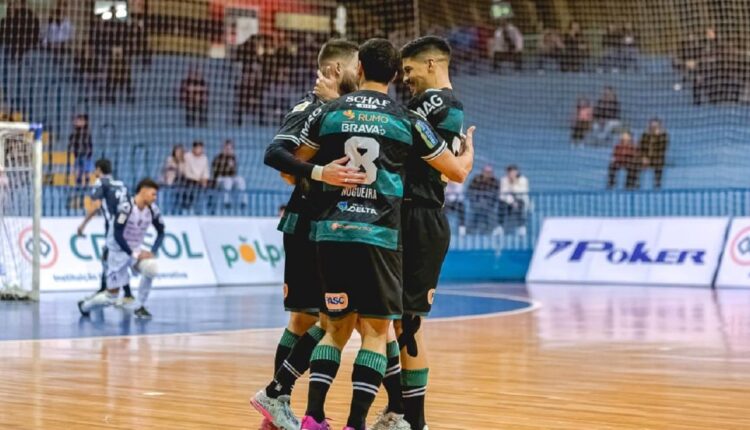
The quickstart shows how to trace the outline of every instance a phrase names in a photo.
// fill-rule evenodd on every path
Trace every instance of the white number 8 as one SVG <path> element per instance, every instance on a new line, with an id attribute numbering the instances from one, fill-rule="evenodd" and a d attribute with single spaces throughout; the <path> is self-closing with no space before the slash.
<path id="1" fill-rule="evenodd" d="M 363 168 L 366 174 L 366 179 L 365 184 L 369 185 L 376 181 L 378 169 L 374 162 L 379 156 L 380 145 L 378 141 L 369 137 L 354 136 L 348 139 L 345 143 L 345 153 L 350 159 L 346 167 Z"/>

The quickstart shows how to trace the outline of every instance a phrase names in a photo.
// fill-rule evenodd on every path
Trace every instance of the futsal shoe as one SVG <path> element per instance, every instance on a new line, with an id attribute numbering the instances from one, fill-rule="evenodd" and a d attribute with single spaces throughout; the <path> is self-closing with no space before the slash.
<path id="1" fill-rule="evenodd" d="M 318 423 L 313 417 L 309 416 L 305 416 L 303 419 L 300 430 L 330 430 L 330 426 L 327 420 L 324 419 L 322 423 Z"/>
<path id="2" fill-rule="evenodd" d="M 300 430 L 300 424 L 293 412 L 290 405 L 291 396 L 287 395 L 282 395 L 275 399 L 268 396 L 264 390 L 260 390 L 250 401 L 251 405 L 268 420 L 281 430 Z M 318 427 L 313 428 L 318 430 Z"/>
<path id="3" fill-rule="evenodd" d="M 118 300 L 115 306 L 120 308 L 124 308 L 134 303 L 135 302 L 135 298 L 131 296 L 129 297 L 124 297 Z"/>
<path id="4" fill-rule="evenodd" d="M 143 319 L 150 319 L 152 318 L 152 314 L 143 306 L 140 307 L 134 311 L 134 315 L 138 318 Z"/>
<path id="5" fill-rule="evenodd" d="M 90 316 L 90 312 L 84 311 L 82 307 L 84 303 L 84 300 L 80 300 L 77 304 L 80 312 L 83 317 L 88 317 Z"/>
<path id="6" fill-rule="evenodd" d="M 391 412 L 387 412 L 384 408 L 377 416 L 375 424 L 369 430 L 411 430 L 411 425 L 404 419 L 404 415 Z"/>

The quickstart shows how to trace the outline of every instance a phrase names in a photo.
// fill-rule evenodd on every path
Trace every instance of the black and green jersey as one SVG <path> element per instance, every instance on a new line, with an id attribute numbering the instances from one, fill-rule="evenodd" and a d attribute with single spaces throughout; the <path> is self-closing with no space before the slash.
<path id="1" fill-rule="evenodd" d="M 285 212 L 277 229 L 285 233 L 306 235 L 310 233 L 311 209 L 308 198 L 310 184 L 308 178 L 297 178 L 297 183 L 287 204 Z M 285 116 L 280 127 L 275 136 L 271 145 L 300 146 L 300 134 L 308 117 L 319 107 L 323 105 L 322 101 L 312 93 L 308 93 L 305 97 L 300 100 Z"/>
<path id="2" fill-rule="evenodd" d="M 423 118 L 399 104 L 384 94 L 365 90 L 349 94 L 319 108 L 311 115 L 300 136 L 302 143 L 318 150 L 318 164 L 324 164 L 348 155 L 350 159 L 349 164 L 367 174 L 368 183 L 353 189 L 344 189 L 316 183 L 314 198 L 317 220 L 313 223 L 312 240 L 319 241 L 357 242 L 395 250 L 400 249 L 401 203 L 404 195 L 405 167 L 407 159 L 412 153 L 424 160 L 434 159 L 447 149 L 447 145 Z"/>
<path id="3" fill-rule="evenodd" d="M 463 105 L 458 100 L 451 89 L 445 88 L 441 89 L 430 89 L 411 99 L 408 104 L 409 108 L 423 116 L 449 145 L 450 149 L 457 155 L 460 150 L 464 118 Z M 444 192 L 446 184 L 439 172 L 431 167 L 417 156 L 411 155 L 407 162 L 407 169 L 405 199 L 417 206 L 428 207 L 443 207 L 445 199 Z"/>

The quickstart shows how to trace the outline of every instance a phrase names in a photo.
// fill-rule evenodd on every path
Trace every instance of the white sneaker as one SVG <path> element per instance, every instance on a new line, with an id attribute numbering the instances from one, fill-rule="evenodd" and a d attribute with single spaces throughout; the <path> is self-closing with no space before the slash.
<path id="1" fill-rule="evenodd" d="M 370 429 L 371 430 L 411 430 L 411 426 L 404 418 L 404 414 L 397 414 L 393 412 L 387 412 L 385 409 L 376 416 L 376 421 Z"/>
<path id="2" fill-rule="evenodd" d="M 279 396 L 276 400 L 267 396 L 264 389 L 258 392 L 250 401 L 251 405 L 267 419 L 273 423 L 277 427 L 281 430 L 298 430 L 300 427 L 300 422 L 294 414 L 290 406 L 290 396 L 286 395 Z"/>

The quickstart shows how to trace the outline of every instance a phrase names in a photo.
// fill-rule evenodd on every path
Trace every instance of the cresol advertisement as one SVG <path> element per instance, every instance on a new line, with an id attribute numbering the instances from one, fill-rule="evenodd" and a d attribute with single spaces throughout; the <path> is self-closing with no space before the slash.
<path id="1" fill-rule="evenodd" d="M 85 236 L 77 236 L 77 230 L 82 218 L 44 218 L 42 222 L 41 241 L 41 291 L 92 289 L 98 288 L 102 273 L 101 258 L 106 239 L 102 218 L 94 218 L 88 227 Z M 205 249 L 198 219 L 165 217 L 166 235 L 158 254 L 159 275 L 153 284 L 157 287 L 215 285 L 216 281 Z M 22 257 L 31 261 L 31 225 L 20 229 L 16 245 Z M 145 247 L 149 248 L 155 236 L 155 232 L 151 228 L 146 239 Z M 130 282 L 133 287 L 137 286 L 137 277 Z"/>
<path id="2" fill-rule="evenodd" d="M 716 286 L 722 288 L 750 288 L 750 217 L 733 218 L 732 224 L 726 239 L 722 260 L 716 282 Z"/>
<path id="3" fill-rule="evenodd" d="M 206 248 L 219 284 L 224 285 L 237 285 L 283 283 L 284 261 L 283 234 L 276 229 L 278 218 L 227 218 L 200 218 L 200 226 L 202 230 Z"/>

